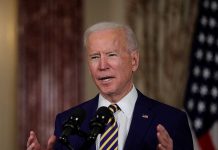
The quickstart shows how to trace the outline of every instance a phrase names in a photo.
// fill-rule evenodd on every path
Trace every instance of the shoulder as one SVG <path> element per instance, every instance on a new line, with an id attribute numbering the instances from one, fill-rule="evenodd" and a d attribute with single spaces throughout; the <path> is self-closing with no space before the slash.
<path id="1" fill-rule="evenodd" d="M 178 132 L 178 130 L 186 132 L 189 131 L 188 119 L 186 113 L 183 111 L 179 109 L 166 104 L 162 103 L 158 101 L 145 96 L 140 91 L 138 95 L 138 99 L 136 103 L 138 103 L 136 107 L 135 105 L 135 109 L 144 109 L 143 111 L 149 115 L 153 121 L 154 126 L 157 126 L 157 124 L 161 124 L 172 134 L 170 135 L 175 135 L 176 132 Z"/>
<path id="2" fill-rule="evenodd" d="M 158 114 L 158 116 L 166 116 L 167 118 L 170 117 L 177 116 L 175 117 L 182 116 L 186 116 L 186 113 L 180 109 L 177 108 L 161 102 L 157 100 L 155 100 L 146 96 L 143 94 L 138 90 L 138 99 L 136 104 L 142 106 L 140 107 L 144 107 L 150 111 L 151 111 L 155 114 Z"/>
<path id="3" fill-rule="evenodd" d="M 139 109 L 139 110 L 135 112 L 143 112 L 144 114 L 148 114 L 149 118 L 148 117 L 147 121 L 151 120 L 150 121 L 149 127 L 150 126 L 148 133 L 150 139 L 146 139 L 149 141 L 146 143 L 152 143 L 152 136 L 155 140 L 156 138 L 156 128 L 158 124 L 162 124 L 166 129 L 173 140 L 174 144 L 174 149 L 193 149 L 192 137 L 188 122 L 187 116 L 185 112 L 179 109 L 163 103 L 148 97 L 144 95 L 139 91 L 138 92 L 138 98 L 136 104 L 135 109 Z M 183 144 L 186 143 L 185 145 Z"/>

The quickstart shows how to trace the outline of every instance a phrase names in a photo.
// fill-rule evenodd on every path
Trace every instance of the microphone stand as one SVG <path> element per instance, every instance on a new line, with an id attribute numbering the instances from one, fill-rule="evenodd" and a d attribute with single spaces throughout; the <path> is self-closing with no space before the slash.
<path id="1" fill-rule="evenodd" d="M 96 138 L 94 137 L 90 138 L 90 136 L 86 133 L 84 134 L 83 132 L 83 137 L 85 138 L 85 142 L 83 144 L 80 148 L 79 150 L 89 150 L 91 146 L 94 142 Z"/>
<path id="2" fill-rule="evenodd" d="M 60 137 L 59 139 L 60 143 L 61 143 L 65 146 L 66 146 L 68 150 L 74 150 L 73 146 L 71 145 L 67 138 L 68 137 L 63 136 L 65 137 Z"/>
<path id="3" fill-rule="evenodd" d="M 73 146 L 68 142 L 67 142 L 65 146 L 69 149 L 67 150 L 74 150 Z"/>
<path id="4" fill-rule="evenodd" d="M 94 144 L 98 135 L 99 133 L 100 135 L 100 129 L 102 128 L 94 128 L 90 133 L 86 135 L 85 141 L 81 147 L 80 150 L 89 150 L 92 145 L 93 144 Z"/>
<path id="5" fill-rule="evenodd" d="M 86 140 L 80 148 L 80 150 L 89 150 L 93 143 L 94 142 L 88 141 Z"/>
<path id="6" fill-rule="evenodd" d="M 69 139 L 65 136 L 61 137 L 59 137 L 59 141 L 69 149 L 67 150 L 74 150 L 73 146 L 72 146 L 68 140 Z M 87 133 L 81 130 L 79 130 L 77 134 L 81 137 L 82 137 L 86 138 L 87 137 Z M 88 150 L 88 147 L 84 149 L 80 149 L 83 150 Z"/>

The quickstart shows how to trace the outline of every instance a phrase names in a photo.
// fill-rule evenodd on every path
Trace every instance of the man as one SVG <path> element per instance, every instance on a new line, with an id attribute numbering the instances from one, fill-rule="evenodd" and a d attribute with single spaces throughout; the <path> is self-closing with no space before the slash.
<path id="1" fill-rule="evenodd" d="M 82 108 L 87 112 L 87 116 L 81 126 L 81 130 L 88 132 L 90 120 L 93 118 L 97 109 L 103 106 L 108 106 L 111 104 L 117 104 L 120 110 L 114 114 L 118 127 L 118 150 L 134 150 L 132 149 L 140 150 L 156 150 L 170 150 L 174 149 L 189 150 L 193 150 L 192 138 L 187 119 L 185 113 L 179 110 L 151 99 L 143 95 L 140 91 L 136 89 L 133 83 L 133 73 L 137 70 L 139 63 L 139 53 L 136 39 L 134 33 L 128 26 L 107 22 L 103 22 L 94 25 L 87 29 L 84 36 L 84 44 L 87 50 L 88 63 L 92 78 L 100 92 L 96 97 L 88 101 L 57 115 L 56 119 L 54 136 L 51 136 L 48 143 L 48 149 L 52 147 L 55 149 L 64 149 L 64 146 L 58 142 L 54 145 L 56 137 L 60 137 L 62 130 L 62 126 L 64 122 L 76 108 Z M 31 131 L 27 144 L 27 149 L 41 149 L 34 132 Z M 69 141 L 74 148 L 75 149 L 79 149 L 84 142 L 84 139 L 78 136 L 74 135 L 69 138 Z M 98 135 L 95 143 L 89 149 L 101 149 L 101 135 Z"/>

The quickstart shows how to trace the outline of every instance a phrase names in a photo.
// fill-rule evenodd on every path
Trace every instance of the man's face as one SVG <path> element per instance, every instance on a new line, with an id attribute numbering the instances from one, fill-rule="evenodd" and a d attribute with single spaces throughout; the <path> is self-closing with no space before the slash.
<path id="1" fill-rule="evenodd" d="M 102 95 L 112 101 L 118 101 L 130 91 L 132 87 L 132 78 L 133 72 L 137 70 L 138 66 L 139 57 L 137 51 L 131 52 L 127 50 L 125 37 L 124 35 L 124 31 L 120 29 L 106 29 L 108 30 L 97 31 L 90 34 L 87 40 L 87 44 L 88 62 L 90 71 L 93 79 L 96 85 L 100 91 Z"/>

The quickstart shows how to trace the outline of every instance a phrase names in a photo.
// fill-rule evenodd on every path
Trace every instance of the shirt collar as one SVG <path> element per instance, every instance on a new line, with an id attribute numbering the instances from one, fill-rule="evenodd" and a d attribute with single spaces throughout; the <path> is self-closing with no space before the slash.
<path id="1" fill-rule="evenodd" d="M 136 89 L 134 85 L 133 86 L 130 92 L 120 100 L 117 104 L 125 115 L 129 118 L 131 118 L 132 114 L 134 109 L 135 103 L 138 97 L 138 94 Z M 105 99 L 100 93 L 99 95 L 99 99 L 98 108 L 104 106 L 108 107 L 111 104 L 109 100 Z"/>

